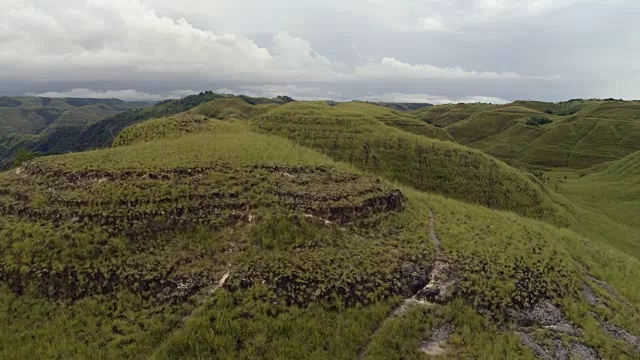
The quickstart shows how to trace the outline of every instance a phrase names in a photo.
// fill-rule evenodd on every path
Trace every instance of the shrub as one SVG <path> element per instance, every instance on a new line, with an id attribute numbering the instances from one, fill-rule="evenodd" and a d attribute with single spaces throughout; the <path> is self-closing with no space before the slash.
<path id="1" fill-rule="evenodd" d="M 553 121 L 548 118 L 543 116 L 533 116 L 525 123 L 528 125 L 538 126 L 550 123 Z"/>

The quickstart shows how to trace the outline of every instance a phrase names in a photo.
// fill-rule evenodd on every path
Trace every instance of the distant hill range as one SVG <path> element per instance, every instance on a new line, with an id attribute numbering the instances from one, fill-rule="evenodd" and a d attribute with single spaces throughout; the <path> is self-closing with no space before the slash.
<path id="1" fill-rule="evenodd" d="M 516 101 L 505 105 L 479 104 L 463 104 L 435 105 L 424 103 L 366 102 L 395 112 L 393 126 L 410 126 L 413 132 L 434 131 L 419 125 L 426 123 L 443 129 L 439 136 L 480 150 L 519 167 L 530 168 L 584 168 L 619 159 L 640 149 L 640 102 L 609 99 L 573 99 L 563 102 Z M 0 169 L 10 167 L 16 163 L 40 155 L 60 154 L 109 147 L 123 129 L 149 119 L 171 116 L 194 108 L 217 99 L 227 99 L 233 106 L 208 105 L 205 116 L 223 118 L 228 115 L 249 116 L 240 109 L 252 105 L 268 106 L 282 105 L 296 100 L 289 97 L 265 98 L 219 94 L 208 91 L 178 99 L 165 100 L 154 104 L 142 102 L 127 102 L 115 99 L 44 98 L 34 97 L 0 97 Z M 328 105 L 335 106 L 345 103 L 326 101 Z"/>
<path id="2" fill-rule="evenodd" d="M 155 104 L 144 102 L 127 102 L 115 99 L 44 98 L 38 97 L 0 97 L 0 169 L 9 167 L 13 164 L 36 156 L 66 153 L 108 147 L 120 131 L 127 127 L 151 118 L 167 116 L 182 112 L 218 98 L 234 97 L 230 95 L 218 94 L 208 91 L 178 99 L 172 99 L 159 102 Z M 294 100 L 284 96 L 273 99 L 240 96 L 243 100 L 251 104 L 277 103 L 281 104 Z"/>
<path id="3" fill-rule="evenodd" d="M 0 164 L 5 163 L 20 151 L 35 154 L 63 153 L 71 149 L 67 142 L 75 140 L 85 129 L 89 128 L 102 120 L 130 110 L 147 108 L 154 104 L 146 102 L 127 102 L 116 99 L 60 98 L 32 97 L 0 97 Z"/>
<path id="4" fill-rule="evenodd" d="M 409 103 L 389 102 L 380 102 L 376 103 L 373 103 L 373 104 L 390 108 L 395 110 L 406 111 L 411 111 L 421 109 L 427 107 L 433 106 L 432 104 L 426 103 Z"/>
<path id="5" fill-rule="evenodd" d="M 533 101 L 516 101 L 506 105 L 472 104 L 441 105 L 418 110 L 413 113 L 427 123 L 446 129 L 457 142 L 477 149 L 515 165 L 526 167 L 552 168 L 565 167 L 576 169 L 585 168 L 616 160 L 640 150 L 640 102 L 609 99 L 602 100 L 596 99 L 575 99 L 569 101 L 556 103 Z"/>
<path id="6" fill-rule="evenodd" d="M 127 102 L 116 99 L 55 98 L 35 97 L 0 97 L 0 135 L 6 136 L 19 134 L 24 135 L 37 135 L 53 131 L 57 128 L 72 126 L 89 125 L 103 119 L 131 109 L 148 107 L 154 104 L 143 102 Z"/>

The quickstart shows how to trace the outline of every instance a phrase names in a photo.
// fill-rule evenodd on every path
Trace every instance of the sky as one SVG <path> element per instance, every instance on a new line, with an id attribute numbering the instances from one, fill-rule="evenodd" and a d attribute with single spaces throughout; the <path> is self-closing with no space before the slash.
<path id="1" fill-rule="evenodd" d="M 627 0 L 275 0 L 0 0 L 0 95 L 27 95 L 120 98 L 124 100 L 155 100 L 180 97 L 206 90 L 269 97 L 288 95 L 300 100 L 323 99 L 444 103 L 453 102 L 483 102 L 504 103 L 519 99 L 559 101 L 575 98 L 609 98 L 640 99 L 640 0 Z"/>

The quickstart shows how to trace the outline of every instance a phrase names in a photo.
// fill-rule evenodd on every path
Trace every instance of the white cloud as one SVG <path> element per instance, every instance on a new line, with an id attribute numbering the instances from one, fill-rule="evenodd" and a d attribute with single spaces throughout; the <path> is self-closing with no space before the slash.
<path id="1" fill-rule="evenodd" d="M 429 31 L 444 32 L 449 30 L 443 23 L 441 18 L 432 16 L 422 17 L 417 20 L 416 30 L 421 31 Z"/>
<path id="2" fill-rule="evenodd" d="M 437 32 L 459 30 L 469 26 L 507 20 L 520 17 L 533 16 L 564 8 L 586 0 L 451 0 L 447 1 L 437 0 L 423 0 L 419 1 L 405 0 L 363 0 L 341 1 L 335 0 L 339 3 L 329 2 L 332 6 L 358 14 L 364 11 L 366 15 L 375 19 L 380 23 L 392 30 L 399 31 Z"/>
<path id="3" fill-rule="evenodd" d="M 81 88 L 76 88 L 71 90 L 62 92 L 29 93 L 28 96 L 35 96 L 55 98 L 88 98 L 111 99 L 118 99 L 128 101 L 157 101 L 172 98 L 180 98 L 198 93 L 192 90 L 175 90 L 170 92 L 159 94 L 155 94 L 140 92 L 132 89 L 120 90 L 97 91 Z"/>
<path id="4" fill-rule="evenodd" d="M 326 100 L 346 101 L 357 100 L 379 102 L 397 102 L 441 104 L 458 103 L 473 103 L 477 102 L 499 104 L 505 104 L 510 101 L 494 97 L 476 96 L 451 98 L 426 94 L 387 93 L 351 98 L 339 92 L 324 90 L 320 88 L 289 85 L 246 85 L 229 88 L 223 88 L 215 89 L 214 92 L 224 94 L 246 95 L 248 96 L 273 98 L 280 95 L 289 96 L 297 100 L 303 101 Z M 76 88 L 68 91 L 56 92 L 30 93 L 25 95 L 58 98 L 86 98 L 119 99 L 127 101 L 157 101 L 172 98 L 180 98 L 198 93 L 192 90 L 176 90 L 169 92 L 157 94 L 141 92 L 130 89 L 119 90 L 96 91 L 88 89 Z"/>
<path id="5" fill-rule="evenodd" d="M 421 103 L 427 103 L 435 105 L 458 103 L 480 103 L 505 104 L 511 101 L 495 97 L 480 96 L 456 97 L 451 98 L 426 94 L 387 93 L 382 93 L 384 94 L 372 95 L 363 97 L 359 100 L 381 102 Z"/>
<path id="6" fill-rule="evenodd" d="M 277 78 L 285 82 L 302 77 L 308 80 L 328 80 L 339 76 L 335 70 L 343 67 L 314 51 L 306 40 L 290 36 L 285 32 L 278 33 L 273 37 L 274 48 L 270 50 L 260 47 L 243 35 L 226 33 L 220 34 L 196 28 L 186 20 L 158 16 L 155 12 L 136 0 L 91 1 L 69 0 L 66 6 L 40 3 L 38 7 L 14 2 L 0 14 L 0 22 L 6 25 L 0 29 L 0 78 L 12 78 L 21 73 L 28 73 L 42 81 L 68 81 L 70 74 L 89 80 L 126 80 L 134 76 L 152 75 L 156 78 L 172 78 L 177 73 L 188 78 L 219 80 L 236 80 L 240 78 Z"/>
<path id="7" fill-rule="evenodd" d="M 364 96 L 349 97 L 348 95 L 337 92 L 329 91 L 314 87 L 302 87 L 291 85 L 282 86 L 276 85 L 269 85 L 263 86 L 255 85 L 230 88 L 223 88 L 215 90 L 214 92 L 228 94 L 241 94 L 258 97 L 267 97 L 272 98 L 281 95 L 289 96 L 297 100 L 327 100 L 346 101 L 357 100 L 377 102 L 429 103 L 435 105 L 455 103 L 475 103 L 479 102 L 483 103 L 502 104 L 511 102 L 497 97 L 481 96 L 453 97 L 446 97 L 427 94 L 401 93 L 400 92 L 376 94 Z"/>
<path id="8" fill-rule="evenodd" d="M 378 63 L 369 63 L 356 69 L 356 77 L 362 79 L 388 80 L 393 79 L 399 80 L 406 79 L 416 80 L 437 79 L 462 80 L 495 80 L 533 78 L 542 78 L 542 77 L 522 75 L 512 72 L 501 72 L 501 73 L 482 71 L 466 70 L 459 67 L 442 68 L 427 64 L 409 64 L 390 57 L 385 57 Z"/>
<path id="9" fill-rule="evenodd" d="M 273 46 L 269 49 L 259 46 L 244 35 L 224 33 L 220 34 L 196 28 L 183 18 L 176 19 L 161 16 L 137 0 L 66 0 L 65 5 L 39 3 L 30 5 L 14 2 L 0 16 L 0 24 L 5 24 L 0 30 L 0 79 L 19 80 L 25 74 L 42 82 L 59 82 L 77 79 L 88 81 L 121 81 L 150 78 L 156 81 L 169 81 L 173 79 L 207 81 L 244 81 L 272 83 L 315 82 L 345 82 L 374 79 L 482 79 L 489 80 L 522 78 L 514 72 L 492 72 L 465 70 L 458 67 L 442 68 L 426 64 L 408 64 L 387 56 L 379 62 L 368 61 L 354 70 L 317 52 L 307 40 L 280 31 L 273 36 Z M 444 30 L 436 17 L 422 18 L 422 27 Z M 383 8 L 389 4 L 385 0 L 379 0 L 378 6 Z"/>

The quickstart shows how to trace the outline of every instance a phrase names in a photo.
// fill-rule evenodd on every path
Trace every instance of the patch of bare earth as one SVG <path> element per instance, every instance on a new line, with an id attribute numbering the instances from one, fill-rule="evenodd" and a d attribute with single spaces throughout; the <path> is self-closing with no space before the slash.
<path id="1" fill-rule="evenodd" d="M 624 329 L 610 323 L 601 318 L 597 313 L 593 312 L 592 314 L 598 322 L 603 332 L 612 337 L 627 344 L 640 354 L 640 339 L 635 335 Z M 598 279 L 590 275 L 588 279 L 606 291 L 610 296 L 628 306 L 627 300 L 617 293 L 614 288 L 605 282 Z M 583 284 L 583 296 L 589 305 L 595 307 L 599 305 L 606 306 L 607 301 L 601 301 L 592 289 L 588 284 Z"/>
<path id="2" fill-rule="evenodd" d="M 430 356 L 438 356 L 442 355 L 446 353 L 446 342 L 450 335 L 455 329 L 454 324 L 444 324 L 434 330 L 431 336 L 428 340 L 424 341 L 420 344 L 420 350 L 426 354 Z"/>
<path id="3" fill-rule="evenodd" d="M 534 354 L 540 359 L 549 360 L 567 360 L 571 359 L 594 360 L 601 359 L 596 350 L 582 342 L 583 330 L 568 321 L 560 308 L 547 300 L 540 303 L 530 309 L 517 311 L 511 310 L 508 314 L 517 324 L 516 332 L 524 345 L 531 349 Z M 563 341 L 561 335 L 570 338 L 569 342 Z"/>

